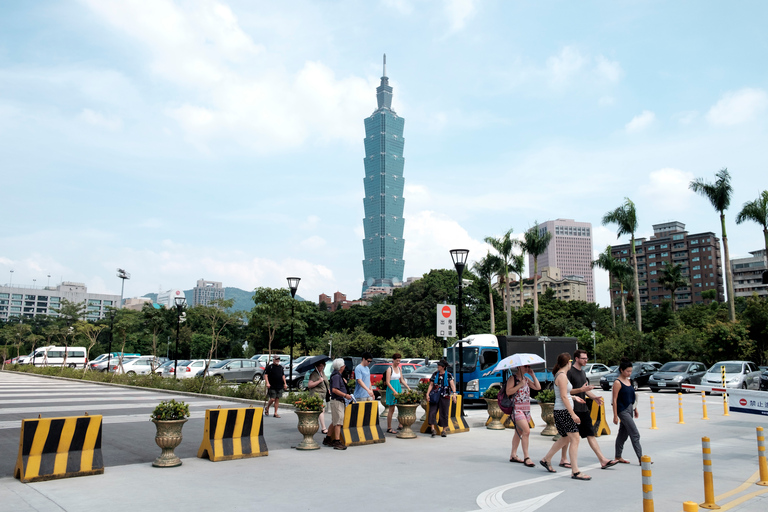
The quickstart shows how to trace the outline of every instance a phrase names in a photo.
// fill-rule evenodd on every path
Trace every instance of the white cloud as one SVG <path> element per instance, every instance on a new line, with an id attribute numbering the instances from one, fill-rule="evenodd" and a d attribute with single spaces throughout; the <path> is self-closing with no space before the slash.
<path id="1" fill-rule="evenodd" d="M 655 120 L 655 115 L 652 111 L 644 110 L 642 113 L 634 117 L 630 122 L 625 125 L 625 128 L 628 133 L 633 133 L 642 131 L 649 127 Z"/>
<path id="2" fill-rule="evenodd" d="M 731 126 L 750 121 L 768 107 L 768 95 L 763 89 L 748 88 L 744 88 L 737 91 L 726 92 L 717 103 L 711 107 L 707 115 L 707 119 L 712 125 L 727 126 Z"/>
<path id="3" fill-rule="evenodd" d="M 653 207 L 654 211 L 677 212 L 688 212 L 690 199 L 695 196 L 689 189 L 689 184 L 695 177 L 692 173 L 673 168 L 663 168 L 650 172 L 648 184 L 640 187 L 640 191 Z"/>
<path id="4" fill-rule="evenodd" d="M 698 116 L 698 111 L 685 111 L 683 112 L 679 112 L 672 117 L 679 123 L 683 125 L 687 125 L 692 123 Z"/>
<path id="5" fill-rule="evenodd" d="M 624 74 L 619 62 L 610 60 L 600 54 L 595 57 L 583 53 L 573 46 L 564 46 L 558 54 L 549 57 L 545 64 L 545 74 L 550 83 L 558 86 L 569 85 L 578 80 L 587 82 L 593 85 L 609 83 L 613 84 L 619 82 Z M 529 75 L 534 76 L 541 73 L 534 72 Z"/>
<path id="6" fill-rule="evenodd" d="M 385 7 L 394 9 L 398 12 L 403 15 L 408 15 L 412 13 L 413 9 L 412 3 L 408 0 L 383 0 L 382 3 Z"/>
<path id="7" fill-rule="evenodd" d="M 611 82 L 618 82 L 621 78 L 623 74 L 623 71 L 620 65 L 617 61 L 611 61 L 600 54 L 596 59 L 596 71 L 599 76 Z"/>
<path id="8" fill-rule="evenodd" d="M 314 235 L 302 241 L 301 241 L 300 245 L 304 248 L 312 250 L 320 249 L 326 245 L 326 241 L 322 237 Z"/>
<path id="9" fill-rule="evenodd" d="M 549 57 L 546 63 L 546 67 L 552 81 L 556 83 L 562 83 L 567 81 L 584 67 L 588 63 L 588 58 L 583 56 L 578 50 L 570 46 L 565 46 L 558 55 Z"/>
<path id="10" fill-rule="evenodd" d="M 82 121 L 93 126 L 106 129 L 112 131 L 116 131 L 122 128 L 122 122 L 120 118 L 105 115 L 90 109 L 84 109 L 78 117 Z"/>
<path id="11" fill-rule="evenodd" d="M 476 11 L 477 0 L 446 0 L 444 3 L 444 9 L 450 25 L 451 32 L 456 32 L 464 29 L 468 21 L 475 15 Z"/>
<path id="12" fill-rule="evenodd" d="M 615 98 L 611 96 L 602 96 L 598 101 L 598 105 L 603 107 L 615 105 Z"/>

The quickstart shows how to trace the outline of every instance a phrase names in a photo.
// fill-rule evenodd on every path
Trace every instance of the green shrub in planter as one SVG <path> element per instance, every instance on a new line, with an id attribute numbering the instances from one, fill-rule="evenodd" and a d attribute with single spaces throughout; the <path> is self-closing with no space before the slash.
<path id="1" fill-rule="evenodd" d="M 411 390 L 400 393 L 397 397 L 397 404 L 420 404 L 424 397 L 423 393 L 416 390 Z"/>
<path id="2" fill-rule="evenodd" d="M 380 390 L 385 391 L 387 388 L 384 378 L 383 378 L 375 384 L 375 387 Z"/>
<path id="3" fill-rule="evenodd" d="M 427 382 L 419 382 L 416 389 L 425 396 L 429 387 L 429 383 Z"/>
<path id="4" fill-rule="evenodd" d="M 500 388 L 496 386 L 487 389 L 484 394 L 484 398 L 489 399 L 497 399 Z"/>
<path id="5" fill-rule="evenodd" d="M 323 410 L 324 402 L 323 398 L 317 395 L 310 395 L 298 399 L 293 403 L 297 411 L 306 411 L 319 412 Z"/>
<path id="6" fill-rule="evenodd" d="M 156 421 L 165 421 L 180 420 L 190 416 L 188 403 L 182 402 L 176 402 L 174 398 L 169 401 L 163 401 L 159 404 L 156 407 L 153 411 L 150 419 Z"/>
<path id="7" fill-rule="evenodd" d="M 540 391 L 536 394 L 535 399 L 540 403 L 555 403 L 555 394 L 554 390 L 550 389 L 545 389 Z"/>

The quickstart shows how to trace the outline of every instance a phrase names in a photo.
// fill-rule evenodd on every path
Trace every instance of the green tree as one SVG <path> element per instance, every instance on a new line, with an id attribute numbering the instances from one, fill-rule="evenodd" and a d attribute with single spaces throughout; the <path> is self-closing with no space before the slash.
<path id="1" fill-rule="evenodd" d="M 634 291 L 636 318 L 636 323 L 638 331 L 642 332 L 642 319 L 641 306 L 639 298 L 639 284 L 635 242 L 635 234 L 638 228 L 637 214 L 635 205 L 629 198 L 625 198 L 625 201 L 623 205 L 605 214 L 602 219 L 602 225 L 613 224 L 617 224 L 617 238 L 623 235 L 630 235 L 630 246 L 632 262 L 632 266 L 634 273 Z"/>
<path id="2" fill-rule="evenodd" d="M 730 175 L 726 167 L 716 173 L 717 180 L 713 183 L 708 183 L 701 178 L 691 181 L 689 185 L 690 189 L 708 199 L 715 210 L 719 212 L 720 216 L 723 248 L 724 252 L 723 266 L 725 272 L 729 306 L 730 322 L 736 322 L 735 305 L 735 299 L 733 287 L 728 244 L 724 212 L 729 208 L 733 189 L 730 182 Z"/>
<path id="3" fill-rule="evenodd" d="M 524 277 L 523 274 L 525 270 L 525 255 L 524 251 L 519 254 L 515 254 L 512 258 L 510 264 L 510 270 L 515 273 L 518 277 L 519 290 L 520 298 L 520 306 L 522 306 L 523 302 Z"/>
<path id="4" fill-rule="evenodd" d="M 492 280 L 499 270 L 500 264 L 499 258 L 488 253 L 486 257 L 472 264 L 472 271 L 476 273 L 481 280 L 488 285 L 488 293 L 490 308 L 490 333 L 495 334 L 495 322 Z"/>
<path id="5" fill-rule="evenodd" d="M 613 270 L 613 275 L 617 282 L 621 302 L 620 305 L 623 323 L 626 324 L 627 322 L 626 297 L 627 291 L 634 287 L 634 275 L 632 267 L 630 265 L 618 260 Z"/>
<path id="6" fill-rule="evenodd" d="M 90 360 L 90 353 L 92 348 L 96 344 L 101 331 L 106 328 L 106 325 L 97 325 L 82 321 L 75 324 L 75 331 L 82 335 L 88 340 L 87 347 L 87 359 Z M 90 366 L 86 364 L 86 372 Z"/>
<path id="7" fill-rule="evenodd" d="M 762 191 L 757 199 L 745 203 L 736 218 L 736 223 L 740 224 L 748 220 L 750 220 L 760 225 L 763 230 L 765 251 L 768 258 L 768 191 Z"/>
<path id="8" fill-rule="evenodd" d="M 663 287 L 671 292 L 671 299 L 673 312 L 677 310 L 675 295 L 677 289 L 688 286 L 689 284 L 682 273 L 682 265 L 678 264 L 670 264 L 665 261 L 661 274 L 659 278 L 659 282 Z"/>
<path id="9" fill-rule="evenodd" d="M 523 251 L 531 255 L 534 261 L 533 280 L 534 336 L 539 336 L 538 307 L 538 257 L 545 252 L 552 238 L 552 233 L 539 228 L 536 220 L 533 226 L 524 233 L 524 237 L 520 244 Z"/>
<path id="10" fill-rule="evenodd" d="M 604 252 L 599 255 L 597 260 L 593 260 L 591 263 L 592 268 L 598 267 L 608 272 L 609 292 L 609 303 L 611 311 L 612 323 L 614 330 L 616 326 L 615 309 L 613 302 L 613 295 L 612 291 L 614 274 L 616 267 L 619 263 L 612 255 L 611 251 L 611 247 L 609 244 Z"/>
<path id="11" fill-rule="evenodd" d="M 510 237 L 514 229 L 509 229 L 506 233 L 499 238 L 487 237 L 483 240 L 490 245 L 498 254 L 505 287 L 504 301 L 507 320 L 507 334 L 511 333 L 511 300 L 509 278 L 509 269 L 513 254 L 513 249 L 517 242 Z"/>
<path id="12" fill-rule="evenodd" d="M 706 300 L 715 301 L 717 300 L 717 290 L 715 289 L 708 289 L 710 290 L 706 290 L 701 293 L 702 300 Z"/>
<path id="13" fill-rule="evenodd" d="M 233 313 L 229 311 L 234 305 L 235 299 L 214 299 L 207 305 L 197 306 L 199 315 L 208 322 L 210 333 L 210 345 L 208 348 L 206 368 L 211 365 L 211 360 L 216 352 L 222 338 L 222 334 L 229 325 L 237 322 L 241 319 L 242 313 L 238 311 Z M 205 378 L 203 378 L 201 384 L 200 392 L 203 391 Z"/>
<path id="14" fill-rule="evenodd" d="M 268 341 L 267 349 L 270 355 L 272 352 L 272 346 L 277 330 L 282 326 L 288 323 L 290 316 L 291 297 L 290 292 L 287 288 L 278 288 L 260 287 L 255 289 L 253 297 L 256 306 L 252 309 L 252 320 L 256 326 L 266 332 Z"/>

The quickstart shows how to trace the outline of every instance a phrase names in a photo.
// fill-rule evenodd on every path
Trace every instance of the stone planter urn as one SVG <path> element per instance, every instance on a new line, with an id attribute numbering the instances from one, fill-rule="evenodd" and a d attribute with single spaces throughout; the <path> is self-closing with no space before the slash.
<path id="1" fill-rule="evenodd" d="M 554 403 L 540 403 L 541 411 L 541 416 L 542 420 L 547 424 L 541 433 L 541 435 L 551 436 L 555 436 L 557 433 L 554 422 Z"/>
<path id="2" fill-rule="evenodd" d="M 420 405 L 424 411 L 424 413 L 420 419 L 419 421 L 423 421 L 421 422 L 427 421 L 427 409 L 428 403 L 426 399 L 421 401 Z"/>
<path id="3" fill-rule="evenodd" d="M 155 467 L 174 467 L 182 465 L 181 459 L 174 453 L 175 448 L 180 444 L 183 438 L 182 433 L 183 424 L 187 422 L 187 418 L 177 420 L 152 420 L 156 426 L 156 431 L 155 442 L 162 450 L 161 455 L 151 464 Z"/>
<path id="4" fill-rule="evenodd" d="M 386 391 L 382 391 L 380 395 L 380 402 L 384 408 L 384 410 L 380 416 L 381 417 L 386 417 L 388 413 L 388 407 L 386 404 Z"/>
<path id="5" fill-rule="evenodd" d="M 498 404 L 498 400 L 495 398 L 491 399 L 487 398 L 485 400 L 488 406 L 488 413 L 491 420 L 486 428 L 493 430 L 505 430 L 505 425 L 500 421 L 504 414 L 500 408 Z"/>
<path id="6" fill-rule="evenodd" d="M 298 417 L 298 430 L 304 437 L 304 438 L 295 449 L 302 450 L 313 450 L 320 449 L 320 444 L 315 441 L 313 436 L 319 430 L 319 417 L 322 412 L 320 411 L 295 411 Z"/>
<path id="7" fill-rule="evenodd" d="M 396 437 L 402 439 L 412 439 L 417 437 L 411 428 L 411 426 L 416 420 L 416 410 L 419 404 L 397 404 L 396 406 L 398 410 L 398 421 L 403 425 L 403 429 L 397 432 Z"/>

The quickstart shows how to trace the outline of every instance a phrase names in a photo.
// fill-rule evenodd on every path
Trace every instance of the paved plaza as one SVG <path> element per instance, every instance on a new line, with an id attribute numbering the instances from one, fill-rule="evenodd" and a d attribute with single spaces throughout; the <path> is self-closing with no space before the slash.
<path id="1" fill-rule="evenodd" d="M 0 439 L 3 445 L 0 503 L 8 511 L 59 511 L 134 510 L 138 507 L 166 508 L 179 506 L 186 510 L 241 510 L 334 511 L 344 509 L 364 510 L 391 507 L 429 511 L 526 511 L 559 509 L 571 512 L 602 510 L 642 511 L 641 467 L 621 465 L 603 471 L 585 441 L 580 447 L 580 466 L 594 479 L 586 483 L 569 479 L 570 471 L 557 466 L 558 474 L 547 474 L 542 467 L 529 468 L 508 462 L 513 430 L 491 431 L 483 426 L 487 413 L 479 407 L 467 409 L 471 431 L 434 439 L 424 435 L 410 441 L 387 436 L 387 443 L 354 447 L 342 452 L 326 448 L 304 453 L 291 448 L 300 442 L 295 413 L 285 408 L 281 418 L 265 418 L 264 434 L 270 453 L 265 457 L 215 463 L 194 457 L 202 436 L 201 412 L 207 405 L 193 406 L 193 419 L 185 426 L 182 447 L 183 466 L 166 469 L 153 468 L 150 460 L 160 452 L 153 442 L 153 425 L 149 422 L 110 420 L 105 408 L 103 452 L 106 466 L 105 474 L 23 484 L 7 473 L 9 459 L 15 461 L 19 433 L 13 408 L 31 412 L 36 398 L 26 392 L 27 404 L 14 402 L 12 388 L 22 386 L 72 385 L 64 381 L 0 372 Z M 707 396 L 709 420 L 702 420 L 701 395 L 683 395 L 685 424 L 679 425 L 676 393 L 655 394 L 658 430 L 650 430 L 649 391 L 639 392 L 641 440 L 644 452 L 654 460 L 652 476 L 655 510 L 679 512 L 684 501 L 704 501 L 701 436 L 711 437 L 716 502 L 725 510 L 760 512 L 768 510 L 768 488 L 756 485 L 758 465 L 755 426 L 768 427 L 768 417 L 734 413 L 723 417 L 722 397 Z M 543 425 L 537 405 L 532 407 L 536 426 L 531 435 L 531 457 L 537 462 L 551 446 L 551 438 L 540 435 Z M 125 418 L 134 415 L 148 417 L 152 403 L 167 398 L 167 394 L 142 390 L 141 406 L 130 415 L 118 410 L 115 415 Z M 125 439 L 116 444 L 129 452 L 132 445 L 143 461 L 122 463 L 108 453 L 118 434 Z M 598 438 L 604 454 L 612 456 L 617 427 L 610 423 L 612 434 Z M 78 414 L 45 409 L 43 416 Z M 629 441 L 624 450 L 625 459 L 634 460 Z M 125 388 L 103 387 L 104 393 Z M 92 384 L 74 383 L 92 389 Z M 22 417 L 37 417 L 24 411 Z M 141 434 L 128 436 L 129 429 Z M 101 413 L 91 405 L 92 414 Z"/>

